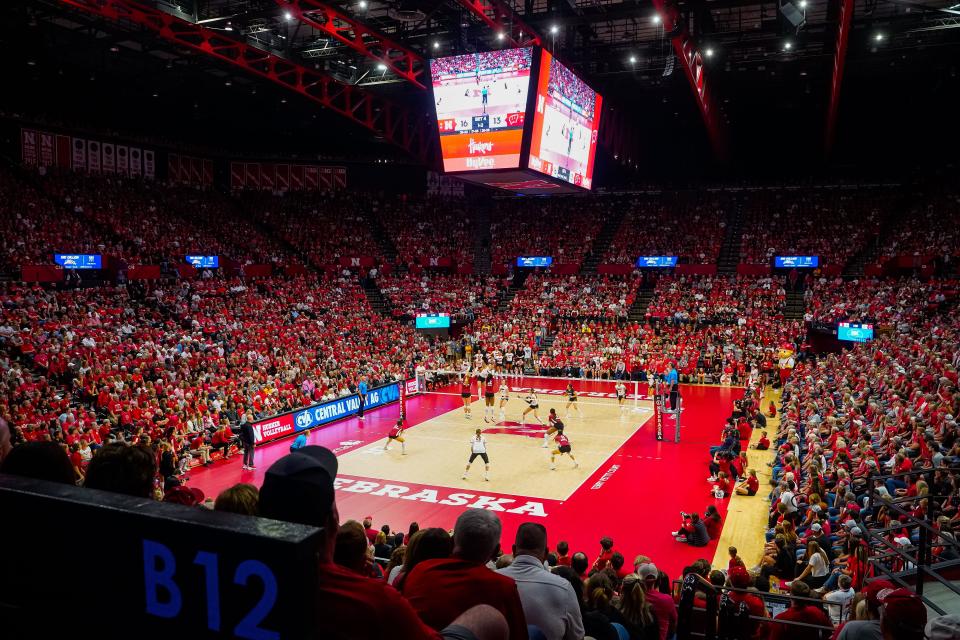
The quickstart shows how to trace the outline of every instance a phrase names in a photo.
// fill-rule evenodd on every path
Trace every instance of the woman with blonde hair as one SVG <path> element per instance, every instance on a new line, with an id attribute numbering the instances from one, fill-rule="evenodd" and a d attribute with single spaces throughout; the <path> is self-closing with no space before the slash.
<path id="1" fill-rule="evenodd" d="M 660 632 L 655 615 L 647 600 L 642 580 L 638 574 L 633 573 L 623 578 L 621 593 L 619 600 L 613 609 L 610 618 L 611 622 L 622 625 L 629 632 L 631 640 L 658 640 Z"/>
<path id="2" fill-rule="evenodd" d="M 812 589 L 816 589 L 822 587 L 829 575 L 830 571 L 830 563 L 829 558 L 816 541 L 811 540 L 807 545 L 804 559 L 807 563 L 802 572 L 797 576 L 795 580 L 804 582 Z"/>

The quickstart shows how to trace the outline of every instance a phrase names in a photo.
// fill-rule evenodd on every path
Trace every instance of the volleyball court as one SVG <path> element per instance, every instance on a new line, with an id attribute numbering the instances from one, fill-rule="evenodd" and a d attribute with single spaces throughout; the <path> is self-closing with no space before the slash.
<path id="1" fill-rule="evenodd" d="M 343 474 L 375 477 L 401 482 L 469 489 L 482 485 L 486 491 L 565 501 L 653 416 L 653 405 L 646 395 L 646 384 L 628 381 L 592 380 L 497 374 L 491 371 L 476 375 L 441 370 L 428 372 L 423 377 L 423 396 L 443 398 L 447 401 L 436 405 L 457 407 L 413 423 L 406 419 L 403 442 L 390 447 L 390 441 L 378 441 L 340 455 L 340 469 Z M 480 466 L 465 475 L 465 467 L 472 454 L 471 442 L 479 436 L 490 461 L 487 475 Z"/>

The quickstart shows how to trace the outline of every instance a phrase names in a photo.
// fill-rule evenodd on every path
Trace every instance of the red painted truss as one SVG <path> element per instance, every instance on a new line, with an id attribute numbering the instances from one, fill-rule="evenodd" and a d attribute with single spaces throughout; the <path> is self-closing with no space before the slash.
<path id="1" fill-rule="evenodd" d="M 290 11 L 304 23 L 327 34 L 368 58 L 376 60 L 385 65 L 398 76 L 422 89 L 427 88 L 424 80 L 426 65 L 422 56 L 384 35 L 366 26 L 352 17 L 335 8 L 316 0 L 276 0 L 280 6 Z"/>
<path id="2" fill-rule="evenodd" d="M 676 5 L 666 0 L 654 0 L 655 9 L 661 17 L 665 30 L 673 33 L 672 42 L 676 55 L 681 62 L 698 104 L 715 155 L 720 159 L 726 159 L 726 143 L 724 133 L 705 74 L 705 68 L 703 56 L 696 42 L 689 32 L 685 23 Z"/>
<path id="3" fill-rule="evenodd" d="M 833 63 L 830 99 L 828 109 L 825 137 L 825 152 L 829 155 L 834 141 L 842 80 L 843 76 L 847 46 L 855 4 L 853 0 L 839 0 L 839 21 Z"/>
<path id="4" fill-rule="evenodd" d="M 506 42 L 515 47 L 523 47 L 541 44 L 541 39 L 533 29 L 524 23 L 508 4 L 502 0 L 458 0 L 460 5 L 468 10 L 498 33 L 503 33 Z"/>
<path id="5" fill-rule="evenodd" d="M 298 93 L 368 129 L 428 164 L 432 161 L 436 146 L 431 135 L 433 130 L 429 119 L 417 116 L 406 108 L 352 85 L 345 84 L 324 73 L 287 60 L 274 54 L 227 37 L 221 33 L 184 20 L 133 0 L 59 0 L 65 4 L 111 20 L 131 23 L 153 31 L 166 40 L 238 67 Z"/>

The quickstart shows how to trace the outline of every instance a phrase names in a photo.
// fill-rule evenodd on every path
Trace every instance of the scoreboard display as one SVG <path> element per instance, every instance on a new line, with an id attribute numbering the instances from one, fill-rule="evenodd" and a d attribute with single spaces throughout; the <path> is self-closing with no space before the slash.
<path id="1" fill-rule="evenodd" d="M 868 342 L 873 340 L 874 336 L 874 329 L 872 324 L 840 322 L 837 328 L 837 336 L 838 340 L 854 342 Z"/>
<path id="2" fill-rule="evenodd" d="M 677 256 L 641 256 L 637 258 L 636 266 L 642 268 L 650 268 L 675 267 L 677 263 Z"/>
<path id="3" fill-rule="evenodd" d="M 586 189 L 591 189 L 602 102 L 602 97 L 548 52 L 542 49 L 538 79 L 528 168 Z"/>
<path id="4" fill-rule="evenodd" d="M 185 258 L 187 263 L 197 268 L 204 268 L 215 269 L 219 267 L 219 256 L 186 255 Z"/>
<path id="5" fill-rule="evenodd" d="M 774 263 L 776 268 L 814 268 L 818 267 L 819 261 L 818 256 L 775 256 L 775 261 Z"/>
<path id="6" fill-rule="evenodd" d="M 54 262 L 65 269 L 79 270 L 102 269 L 102 259 L 100 254 L 54 254 Z"/>
<path id="7" fill-rule="evenodd" d="M 518 48 L 433 59 L 430 64 L 434 100 L 444 168 L 448 172 L 519 168 L 533 53 L 533 48 Z"/>

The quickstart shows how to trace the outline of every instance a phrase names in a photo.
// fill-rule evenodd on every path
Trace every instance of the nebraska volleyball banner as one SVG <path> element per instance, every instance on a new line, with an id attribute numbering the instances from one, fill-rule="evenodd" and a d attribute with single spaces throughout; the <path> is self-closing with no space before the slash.
<path id="1" fill-rule="evenodd" d="M 255 444 L 259 444 L 287 436 L 297 432 L 309 430 L 356 414 L 360 407 L 360 399 L 356 393 L 344 397 L 310 406 L 306 408 L 271 417 L 254 423 Z M 365 411 L 375 409 L 400 400 L 400 383 L 391 383 L 368 391 L 364 407 Z"/>
<path id="2" fill-rule="evenodd" d="M 150 180 L 156 178 L 155 151 L 150 149 L 135 149 L 136 166 L 134 170 L 129 153 L 131 148 L 95 139 L 78 138 L 46 131 L 22 127 L 20 136 L 21 146 L 21 159 L 24 165 L 29 167 L 44 168 L 56 167 L 61 169 L 97 173 L 128 175 L 142 175 Z"/>

